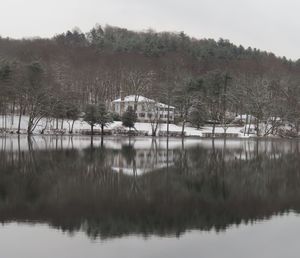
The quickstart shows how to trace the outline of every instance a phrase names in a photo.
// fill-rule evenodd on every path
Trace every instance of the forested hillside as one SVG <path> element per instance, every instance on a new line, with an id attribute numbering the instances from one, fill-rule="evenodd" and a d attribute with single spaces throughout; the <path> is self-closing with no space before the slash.
<path id="1" fill-rule="evenodd" d="M 85 34 L 78 30 L 69 31 L 49 39 L 27 39 L 19 40 L 0 38 L 0 111 L 2 115 L 17 114 L 30 116 L 28 131 L 32 129 L 37 121 L 43 117 L 74 118 L 88 104 L 108 103 L 119 96 L 121 91 L 125 95 L 142 95 L 176 106 L 181 122 L 189 121 L 196 125 L 206 121 L 213 121 L 226 125 L 234 114 L 246 114 L 256 116 L 256 124 L 273 118 L 274 127 L 278 120 L 291 122 L 297 132 L 299 130 L 300 110 L 300 62 L 293 62 L 259 50 L 235 45 L 226 40 L 194 39 L 183 33 L 158 32 L 152 31 L 136 32 L 109 26 L 103 27 L 97 26 Z"/>

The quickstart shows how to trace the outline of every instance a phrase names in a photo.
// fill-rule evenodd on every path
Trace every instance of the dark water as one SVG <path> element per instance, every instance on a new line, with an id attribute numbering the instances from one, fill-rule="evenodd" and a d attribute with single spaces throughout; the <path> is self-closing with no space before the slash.
<path id="1" fill-rule="evenodd" d="M 201 257 L 209 258 L 214 257 L 299 257 L 300 248 L 298 242 L 300 230 L 300 142 L 288 140 L 231 140 L 169 139 L 153 140 L 149 138 L 93 139 L 82 137 L 30 137 L 1 137 L 0 142 L 0 240 L 0 257 L 10 258 L 60 257 L 64 258 L 89 257 Z"/>

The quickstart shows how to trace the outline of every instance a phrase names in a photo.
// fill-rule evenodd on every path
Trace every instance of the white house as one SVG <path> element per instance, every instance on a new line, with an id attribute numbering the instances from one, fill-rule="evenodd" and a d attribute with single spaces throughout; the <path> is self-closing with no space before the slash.
<path id="1" fill-rule="evenodd" d="M 150 122 L 158 119 L 161 122 L 168 122 L 168 112 L 169 114 L 169 121 L 174 123 L 174 115 L 175 109 L 173 106 L 169 106 L 151 99 L 149 99 L 143 96 L 130 95 L 123 98 L 115 99 L 117 100 L 112 101 L 111 106 L 112 111 L 122 116 L 122 114 L 126 111 L 129 106 L 136 110 L 137 120 L 140 122 Z M 169 113 L 168 111 L 169 108 Z"/>

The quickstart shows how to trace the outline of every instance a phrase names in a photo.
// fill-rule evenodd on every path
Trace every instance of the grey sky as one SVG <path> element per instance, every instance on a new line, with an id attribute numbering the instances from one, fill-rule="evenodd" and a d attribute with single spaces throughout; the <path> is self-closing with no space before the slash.
<path id="1" fill-rule="evenodd" d="M 173 31 L 184 31 L 191 36 L 199 38 L 226 38 L 236 44 L 241 44 L 246 47 L 250 46 L 273 52 L 277 55 L 285 56 L 294 60 L 300 58 L 300 20 L 298 16 L 300 5 L 300 0 L 0 0 L 0 36 L 17 38 L 38 36 L 43 37 L 49 37 L 75 27 L 79 27 L 85 33 L 97 23 L 103 25 L 108 24 L 136 30 L 141 30 L 150 28 L 160 31 L 164 30 Z"/>

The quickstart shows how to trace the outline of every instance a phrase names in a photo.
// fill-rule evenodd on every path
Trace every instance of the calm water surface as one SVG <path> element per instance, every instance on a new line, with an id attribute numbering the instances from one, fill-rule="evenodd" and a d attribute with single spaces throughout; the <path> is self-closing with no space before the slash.
<path id="1" fill-rule="evenodd" d="M 223 257 L 264 257 L 299 257 L 300 248 L 298 243 L 300 228 L 300 142 L 288 140 L 233 140 L 187 139 L 183 142 L 179 139 L 121 138 L 95 138 L 91 141 L 89 137 L 0 137 L 0 246 L 0 257 L 13 258 L 60 257 L 64 258 L 89 257 L 176 257 Z"/>

